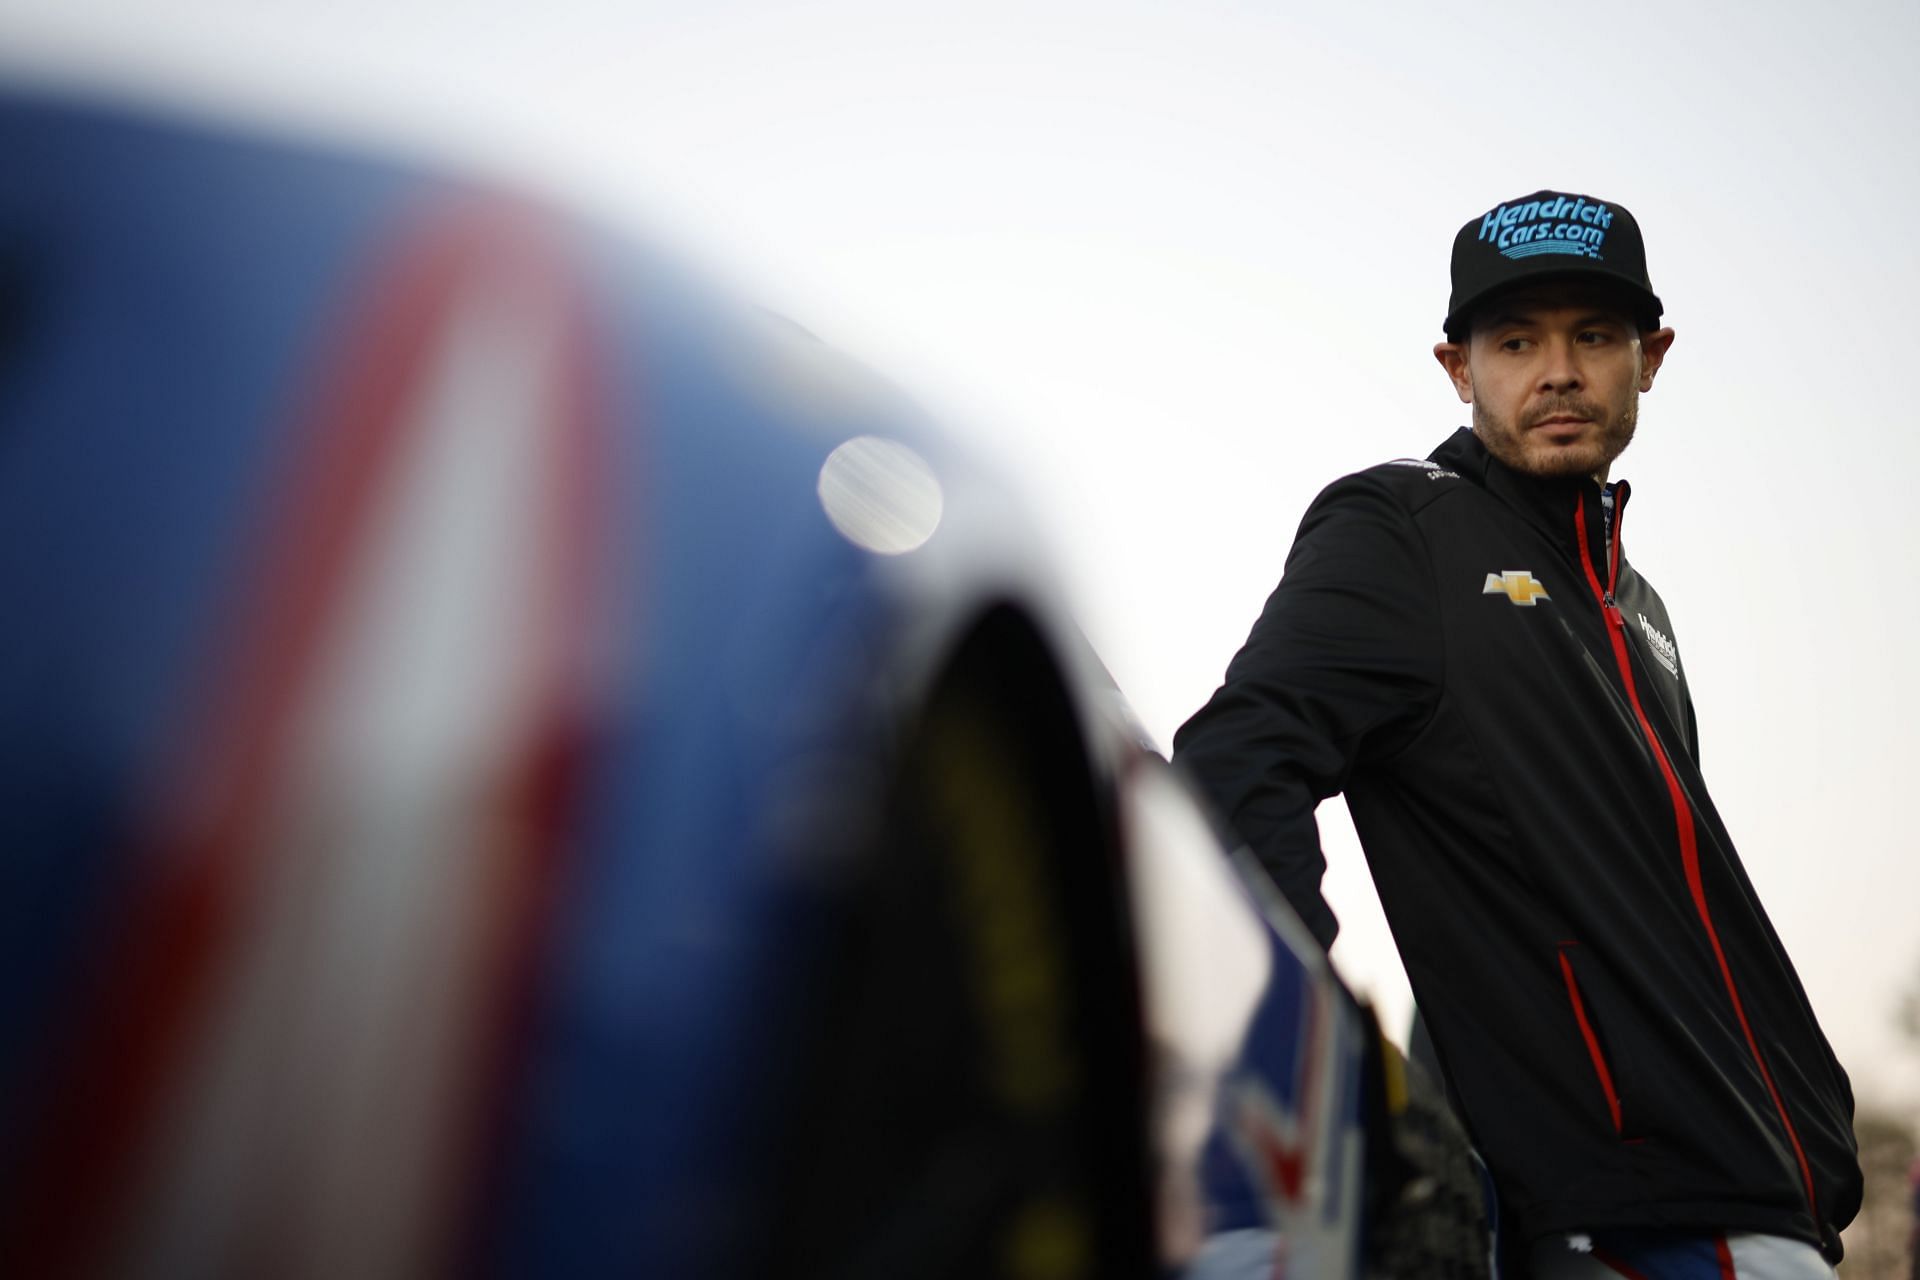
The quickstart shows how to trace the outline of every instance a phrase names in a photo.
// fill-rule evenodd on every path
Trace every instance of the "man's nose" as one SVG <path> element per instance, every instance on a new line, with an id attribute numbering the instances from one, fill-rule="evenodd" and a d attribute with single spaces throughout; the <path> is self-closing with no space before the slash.
<path id="1" fill-rule="evenodd" d="M 1550 341 L 1543 344 L 1542 350 L 1544 362 L 1540 370 L 1540 390 L 1556 392 L 1565 392 L 1580 388 L 1581 378 L 1573 344 L 1562 341 Z"/>

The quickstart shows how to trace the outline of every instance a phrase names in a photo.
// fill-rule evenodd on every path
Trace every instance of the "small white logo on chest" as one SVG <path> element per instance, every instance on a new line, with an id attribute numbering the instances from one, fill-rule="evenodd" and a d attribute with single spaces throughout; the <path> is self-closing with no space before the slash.
<path id="1" fill-rule="evenodd" d="M 1677 649 L 1672 641 L 1655 627 L 1644 614 L 1637 614 L 1644 634 L 1655 657 L 1669 673 L 1677 676 Z"/>
<path id="2" fill-rule="evenodd" d="M 1408 459 L 1394 459 L 1388 465 L 1417 468 L 1425 471 L 1429 480 L 1458 479 L 1458 473 L 1444 468 L 1430 460 Z"/>

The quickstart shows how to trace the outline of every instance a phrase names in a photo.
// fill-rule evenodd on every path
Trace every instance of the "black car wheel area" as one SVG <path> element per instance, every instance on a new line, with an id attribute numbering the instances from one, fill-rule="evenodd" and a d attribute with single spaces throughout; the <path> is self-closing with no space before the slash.
<path id="1" fill-rule="evenodd" d="M 1040 635 L 1018 612 L 991 610 L 959 647 L 901 738 L 888 791 L 884 830 L 843 896 L 790 1097 L 796 1109 L 765 1249 L 766 1274 L 880 1278 L 953 1276 L 1053 1280 L 1154 1274 L 1141 1027 L 1124 887 L 1108 802 L 1093 771 L 1074 704 Z"/>

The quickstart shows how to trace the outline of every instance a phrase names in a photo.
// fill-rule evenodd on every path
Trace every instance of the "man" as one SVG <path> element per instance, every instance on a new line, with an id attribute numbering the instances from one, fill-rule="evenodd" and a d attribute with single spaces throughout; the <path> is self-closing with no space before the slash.
<path id="1" fill-rule="evenodd" d="M 1281 580 L 1218 691 L 1175 737 L 1175 758 L 1198 779 L 1324 945 L 1338 928 L 1318 889 L 1324 868 L 1312 812 L 1319 799 L 1343 791 L 1449 1085 L 1498 1185 L 1508 1252 L 1547 1276 L 1825 1276 L 1860 1200 L 1850 1089 L 1706 791 L 1681 654 L 1664 604 L 1621 552 L 1629 486 L 1608 478 L 1674 338 L 1648 276 L 1639 227 L 1624 207 L 1589 196 L 1541 190 L 1472 218 L 1455 237 L 1446 338 L 1433 351 L 1474 420 L 1422 461 L 1393 462 L 1337 481 L 1307 511 Z"/>

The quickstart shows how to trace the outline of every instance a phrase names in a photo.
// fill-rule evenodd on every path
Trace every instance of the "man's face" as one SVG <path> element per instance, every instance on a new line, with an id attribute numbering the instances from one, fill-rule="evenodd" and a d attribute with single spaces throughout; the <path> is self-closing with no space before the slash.
<path id="1" fill-rule="evenodd" d="M 1476 313 L 1467 342 L 1437 344 L 1434 353 L 1448 373 L 1462 402 L 1473 405 L 1473 429 L 1494 456 L 1515 469 L 1536 476 L 1591 476 L 1604 480 L 1614 459 L 1624 450 L 1634 434 L 1639 393 L 1649 390 L 1674 334 L 1669 328 L 1642 335 L 1627 314 L 1575 285 L 1519 290 L 1490 301 Z"/>

